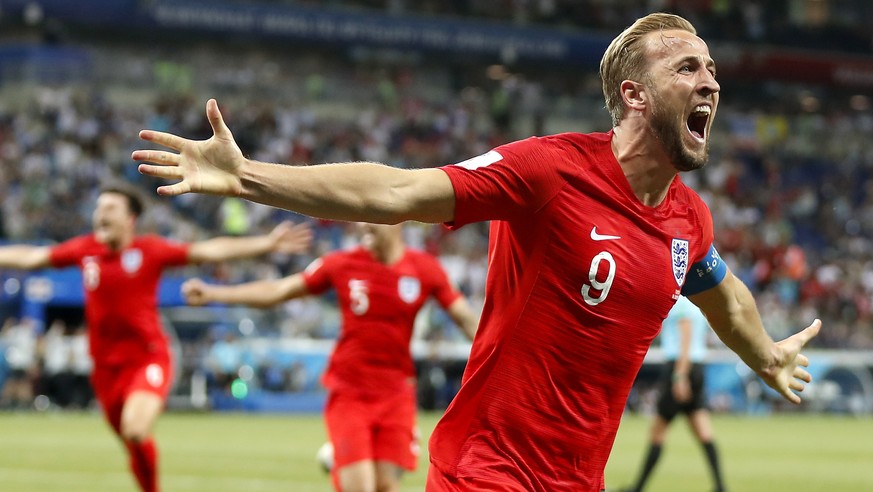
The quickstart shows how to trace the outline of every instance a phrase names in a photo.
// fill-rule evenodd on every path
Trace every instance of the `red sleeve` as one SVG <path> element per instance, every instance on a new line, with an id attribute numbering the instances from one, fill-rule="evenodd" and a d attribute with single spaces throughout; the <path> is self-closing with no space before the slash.
<path id="1" fill-rule="evenodd" d="M 706 204 L 697 194 L 692 192 L 694 196 L 695 207 L 700 225 L 701 239 L 695 244 L 696 248 L 691 257 L 690 264 L 694 264 L 704 259 L 709 254 L 710 248 L 713 244 L 714 240 L 714 227 L 711 212 Z"/>
<path id="2" fill-rule="evenodd" d="M 309 264 L 302 273 L 304 283 L 309 293 L 315 295 L 322 294 L 333 287 L 332 278 L 332 272 L 337 262 L 337 255 L 333 253 L 316 259 Z"/>
<path id="3" fill-rule="evenodd" d="M 532 137 L 498 147 L 487 153 L 460 163 L 439 168 L 448 174 L 455 190 L 456 204 L 454 221 L 448 226 L 456 228 L 468 223 L 489 220 L 511 220 L 522 215 L 534 213 L 555 196 L 565 183 L 565 179 L 556 170 L 556 165 L 564 161 L 557 145 L 552 145 L 550 140 L 540 137 Z"/>
<path id="4" fill-rule="evenodd" d="M 190 245 L 189 243 L 174 241 L 155 235 L 143 236 L 143 240 L 150 243 L 150 248 L 160 259 L 160 263 L 165 266 L 182 266 L 188 264 Z"/>
<path id="5" fill-rule="evenodd" d="M 83 257 L 87 254 L 88 247 L 96 242 L 90 234 L 85 236 L 80 236 L 70 239 L 52 247 L 50 251 L 50 262 L 53 267 L 58 268 L 62 268 L 70 266 L 78 265 Z"/>

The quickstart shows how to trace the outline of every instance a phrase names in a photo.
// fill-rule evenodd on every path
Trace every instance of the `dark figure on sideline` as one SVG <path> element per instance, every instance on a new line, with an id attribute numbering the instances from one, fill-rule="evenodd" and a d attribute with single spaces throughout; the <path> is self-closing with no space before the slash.
<path id="1" fill-rule="evenodd" d="M 682 413 L 686 415 L 695 436 L 703 448 L 712 474 L 716 492 L 725 491 L 709 413 L 705 400 L 704 362 L 707 350 L 706 339 L 710 329 L 705 317 L 686 297 L 680 297 L 665 321 L 660 335 L 661 345 L 666 360 L 660 381 L 657 413 L 650 429 L 650 446 L 639 477 L 634 487 L 626 489 L 626 492 L 641 492 L 660 457 L 670 423 L 677 414 Z"/>

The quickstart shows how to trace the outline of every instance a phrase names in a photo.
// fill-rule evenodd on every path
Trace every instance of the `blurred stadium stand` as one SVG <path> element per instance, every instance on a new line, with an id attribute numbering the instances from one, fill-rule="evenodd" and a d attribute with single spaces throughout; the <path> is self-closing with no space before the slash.
<path id="1" fill-rule="evenodd" d="M 156 183 L 138 174 L 128 156 L 140 128 L 164 129 L 190 136 L 209 136 L 202 105 L 216 96 L 244 152 L 261 160 L 296 164 L 359 159 L 378 160 L 400 167 L 428 167 L 459 161 L 499 144 L 533 134 L 609 129 L 596 70 L 602 51 L 614 33 L 654 6 L 691 18 L 712 48 L 723 90 L 708 168 L 682 177 L 705 197 L 714 214 L 719 249 L 735 271 L 755 292 L 771 336 L 781 338 L 819 316 L 825 323 L 813 360 L 823 384 L 814 386 L 810 408 L 854 413 L 873 411 L 873 221 L 873 111 L 869 95 L 873 86 L 873 3 L 861 0 L 701 1 L 512 0 L 496 1 L 316 1 L 5 0 L 0 11 L 0 187 L 3 196 L 0 235 L 8 241 L 55 242 L 88 230 L 91 206 L 99 181 L 111 177 L 133 181 L 151 195 Z M 318 376 L 337 330 L 337 316 L 329 300 L 296 301 L 273 311 L 185 308 L 169 293 L 164 314 L 179 343 L 181 375 L 173 405 L 274 410 L 319 407 Z M 281 218 L 306 219 L 283 211 L 208 197 L 151 200 L 142 228 L 186 241 L 218 234 L 260 232 Z M 436 309 L 422 317 L 414 346 L 421 370 L 423 405 L 441 407 L 451 398 L 468 347 Z M 439 254 L 457 283 L 476 303 L 481 302 L 487 228 L 475 224 L 450 234 L 435 226 L 414 225 L 407 231 L 411 243 Z M 191 274 L 235 282 L 298 271 L 313 257 L 352 241 L 342 224 L 316 221 L 317 244 L 310 256 L 180 270 L 166 280 L 166 293 Z M 728 352 L 717 350 L 712 399 L 726 410 L 768 411 L 776 406 Z M 206 360 L 216 333 L 234 331 L 247 360 L 235 395 L 213 390 Z M 44 314 L 45 304 L 28 297 L 26 286 L 40 278 L 61 282 L 65 272 L 30 275 L 1 271 L 0 310 L 5 317 Z M 652 351 L 630 404 L 645 409 L 647 385 L 660 356 Z"/>

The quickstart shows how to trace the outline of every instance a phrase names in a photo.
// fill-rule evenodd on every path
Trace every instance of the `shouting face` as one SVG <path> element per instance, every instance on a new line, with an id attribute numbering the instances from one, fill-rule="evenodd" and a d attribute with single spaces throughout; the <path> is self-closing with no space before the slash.
<path id="1" fill-rule="evenodd" d="M 650 96 L 649 128 L 653 135 L 661 144 L 665 152 L 679 171 L 687 171 L 700 168 L 707 162 L 708 156 L 710 130 L 717 106 L 720 87 L 715 78 L 715 65 L 704 42 L 698 37 L 686 31 L 672 30 L 648 34 L 647 44 L 649 67 L 644 84 Z"/>
<path id="2" fill-rule="evenodd" d="M 119 249 L 132 236 L 136 217 L 130 209 L 128 198 L 121 193 L 105 192 L 98 197 L 96 207 L 92 216 L 92 224 L 95 236 L 98 241 L 109 246 L 114 249 Z"/>

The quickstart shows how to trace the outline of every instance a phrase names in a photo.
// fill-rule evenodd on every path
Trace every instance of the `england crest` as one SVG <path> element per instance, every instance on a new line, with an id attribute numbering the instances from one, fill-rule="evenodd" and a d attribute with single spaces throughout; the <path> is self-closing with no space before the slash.
<path id="1" fill-rule="evenodd" d="M 680 288 L 684 285 L 686 278 L 688 266 L 689 250 L 689 242 L 685 240 L 673 238 L 671 247 L 672 267 L 674 278 Z"/>
<path id="2" fill-rule="evenodd" d="M 129 274 L 136 272 L 141 267 L 143 258 L 142 251 L 138 249 L 129 249 L 124 251 L 121 258 L 122 269 Z"/>
<path id="3" fill-rule="evenodd" d="M 418 300 L 421 292 L 421 286 L 418 278 L 407 276 L 402 276 L 398 282 L 398 294 L 403 301 L 410 304 Z"/>

